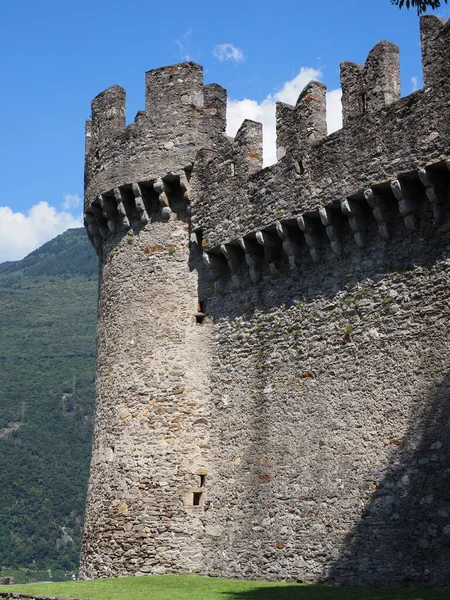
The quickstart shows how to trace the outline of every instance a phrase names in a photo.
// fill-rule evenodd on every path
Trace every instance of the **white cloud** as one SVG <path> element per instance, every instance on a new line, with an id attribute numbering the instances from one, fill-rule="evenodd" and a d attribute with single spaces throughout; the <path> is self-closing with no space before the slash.
<path id="1" fill-rule="evenodd" d="M 180 36 L 180 38 L 173 40 L 178 47 L 180 52 L 180 59 L 184 61 L 192 61 L 192 55 L 189 51 L 190 42 L 192 34 L 192 30 L 190 27 L 185 33 Z"/>
<path id="2" fill-rule="evenodd" d="M 64 195 L 64 199 L 61 205 L 64 210 L 72 210 L 76 209 L 80 207 L 82 203 L 82 199 L 77 195 L 79 194 L 71 194 L 69 193 Z"/>
<path id="3" fill-rule="evenodd" d="M 241 62 L 245 59 L 242 50 L 230 43 L 217 44 L 213 50 L 213 54 L 219 61 L 223 61 L 230 60 L 237 62 Z"/>
<path id="4" fill-rule="evenodd" d="M 33 206 L 27 213 L 15 212 L 9 207 L 0 205 L 0 263 L 5 261 L 18 260 L 62 232 L 70 228 L 82 226 L 81 219 L 76 218 L 68 212 L 59 210 L 42 201 Z"/>
<path id="5" fill-rule="evenodd" d="M 419 85 L 418 82 L 418 78 L 417 76 L 413 76 L 412 78 L 411 76 L 412 92 L 414 92 L 418 89 Z"/>
<path id="6" fill-rule="evenodd" d="M 342 128 L 342 103 L 341 105 L 342 92 L 341 88 L 337 88 L 337 89 L 327 92 L 327 124 L 328 134 L 332 133 Z"/>
<path id="7" fill-rule="evenodd" d="M 277 93 L 268 95 L 261 103 L 251 99 L 237 100 L 229 100 L 227 108 L 227 135 L 234 136 L 245 118 L 263 123 L 264 138 L 263 139 L 264 163 L 265 167 L 276 162 L 276 140 L 275 103 L 279 101 L 294 105 L 304 87 L 312 80 L 321 78 L 322 74 L 319 70 L 306 67 L 302 67 L 297 75 L 291 80 L 287 81 Z M 341 90 L 337 89 L 327 92 L 327 116 L 328 134 L 342 127 Z"/>

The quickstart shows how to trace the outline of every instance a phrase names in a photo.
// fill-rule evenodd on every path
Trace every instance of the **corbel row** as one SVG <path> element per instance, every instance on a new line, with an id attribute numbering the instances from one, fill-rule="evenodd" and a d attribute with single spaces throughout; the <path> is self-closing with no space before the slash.
<path id="1" fill-rule="evenodd" d="M 172 213 L 169 202 L 168 186 L 164 180 L 160 178 L 153 181 L 134 183 L 117 187 L 107 192 L 98 195 L 85 212 L 84 219 L 88 234 L 94 246 L 98 249 L 109 236 L 121 230 L 127 230 L 131 227 L 139 226 L 144 227 L 150 220 L 144 199 L 147 188 L 152 189 L 158 201 L 159 210 L 164 217 L 169 218 Z M 185 172 L 183 170 L 179 176 L 179 183 L 185 200 L 190 202 L 190 185 Z"/>
<path id="2" fill-rule="evenodd" d="M 373 214 L 381 237 L 386 240 L 390 238 L 393 224 L 392 196 L 397 203 L 399 213 L 403 219 L 406 228 L 410 231 L 414 231 L 418 225 L 419 198 L 422 194 L 413 191 L 418 179 L 425 190 L 425 194 L 431 205 L 435 224 L 441 223 L 444 216 L 443 206 L 448 197 L 448 177 L 445 184 L 427 169 L 422 168 L 417 171 L 417 178 L 406 183 L 398 179 L 366 189 L 356 197 L 343 200 L 340 204 L 320 208 L 314 213 L 299 216 L 287 223 L 278 221 L 269 229 L 257 231 L 204 253 L 204 263 L 211 270 L 218 293 L 225 289 L 226 280 L 231 277 L 231 286 L 235 289 L 241 289 L 245 275 L 254 283 L 260 280 L 264 262 L 268 266 L 270 274 L 277 274 L 283 254 L 287 256 L 289 267 L 293 271 L 301 267 L 303 240 L 313 261 L 318 262 L 327 248 L 323 240 L 328 239 L 330 249 L 338 258 L 343 256 L 343 242 L 344 220 L 347 219 L 357 247 L 363 248 L 367 243 L 370 211 Z M 444 164 L 450 173 L 450 158 Z M 322 226 L 325 230 L 326 236 L 324 238 Z"/>

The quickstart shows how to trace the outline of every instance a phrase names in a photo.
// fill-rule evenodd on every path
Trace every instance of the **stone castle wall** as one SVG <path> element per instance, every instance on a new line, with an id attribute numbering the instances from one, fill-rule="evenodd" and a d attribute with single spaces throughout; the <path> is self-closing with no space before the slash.
<path id="1" fill-rule="evenodd" d="M 407 98 L 399 99 L 398 48 L 385 41 L 375 46 L 365 65 L 341 64 L 344 129 L 326 138 L 324 85 L 314 81 L 305 88 L 295 107 L 277 106 L 278 164 L 262 170 L 261 125 L 246 120 L 233 141 L 224 136 L 226 94 L 218 85 L 203 86 L 199 66 L 188 63 L 147 73 L 146 108 L 131 125 L 124 125 L 124 90 L 112 87 L 93 101 L 93 117 L 87 128 L 85 225 L 101 259 L 96 424 L 81 567 L 84 577 L 170 572 L 198 572 L 209 575 L 380 585 L 444 585 L 449 582 L 450 546 L 449 325 L 450 225 L 449 22 L 424 16 L 421 25 L 425 87 Z"/>

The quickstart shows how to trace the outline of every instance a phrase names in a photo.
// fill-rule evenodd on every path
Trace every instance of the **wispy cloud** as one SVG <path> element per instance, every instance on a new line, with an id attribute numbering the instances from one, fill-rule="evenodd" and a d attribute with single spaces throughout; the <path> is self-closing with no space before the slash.
<path id="1" fill-rule="evenodd" d="M 412 78 L 411 76 L 412 92 L 415 92 L 419 87 L 419 80 L 418 76 L 413 76 Z"/>
<path id="2" fill-rule="evenodd" d="M 192 55 L 189 49 L 192 34 L 192 30 L 190 27 L 187 31 L 178 38 L 173 41 L 178 46 L 181 60 L 186 61 L 192 61 Z"/>
<path id="3" fill-rule="evenodd" d="M 52 238 L 70 228 L 82 226 L 81 218 L 76 218 L 68 212 L 59 210 L 43 201 L 38 203 L 25 213 L 13 211 L 10 207 L 0 205 L 0 263 L 2 262 L 20 259 Z"/>
<path id="4" fill-rule="evenodd" d="M 215 46 L 213 50 L 213 55 L 221 62 L 230 60 L 236 62 L 242 62 L 244 59 L 244 55 L 241 49 L 237 47 L 230 43 L 223 43 Z"/>
<path id="5" fill-rule="evenodd" d="M 68 210 L 70 211 L 78 209 L 81 205 L 82 203 L 82 199 L 76 194 L 77 193 L 73 194 L 68 193 L 64 195 L 64 199 L 61 205 L 62 208 L 67 211 Z"/>
<path id="6" fill-rule="evenodd" d="M 229 100 L 227 108 L 227 134 L 233 137 L 245 118 L 263 123 L 263 139 L 264 165 L 269 165 L 276 162 L 276 135 L 275 106 L 277 101 L 294 105 L 304 87 L 312 80 L 321 78 L 322 74 L 320 70 L 303 66 L 294 78 L 284 83 L 279 91 L 268 95 L 261 103 L 251 99 L 237 100 Z M 342 127 L 341 90 L 338 88 L 327 93 L 327 118 L 328 134 Z"/>

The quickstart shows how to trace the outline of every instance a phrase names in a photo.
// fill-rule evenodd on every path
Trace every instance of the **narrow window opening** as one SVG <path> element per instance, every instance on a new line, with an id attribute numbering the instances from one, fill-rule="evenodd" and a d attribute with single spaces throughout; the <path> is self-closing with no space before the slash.
<path id="1" fill-rule="evenodd" d="M 196 241 L 198 246 L 201 248 L 203 247 L 203 230 L 199 229 L 195 231 Z"/>
<path id="2" fill-rule="evenodd" d="M 236 163 L 232 162 L 230 164 L 230 171 L 231 177 L 235 177 L 235 164 Z"/>
<path id="3" fill-rule="evenodd" d="M 193 506 L 201 506 L 202 492 L 193 492 Z"/>
<path id="4" fill-rule="evenodd" d="M 205 301 L 199 300 L 197 306 L 197 311 L 195 315 L 196 323 L 199 324 L 203 324 L 206 316 L 205 309 Z"/>
<path id="5" fill-rule="evenodd" d="M 202 488 L 205 487 L 206 477 L 207 476 L 203 474 L 199 476 L 200 480 L 200 485 L 198 486 Z"/>
<path id="6" fill-rule="evenodd" d="M 364 114 L 367 110 L 367 94 L 365 93 L 364 92 L 361 96 L 361 103 L 362 111 Z"/>
<path id="7" fill-rule="evenodd" d="M 100 158 L 100 154 L 98 150 L 97 149 L 95 153 L 95 157 L 98 161 Z"/>
<path id="8" fill-rule="evenodd" d="M 299 177 L 303 175 L 305 171 L 304 166 L 302 160 L 298 160 L 300 161 L 296 161 L 295 164 L 296 176 Z"/>

